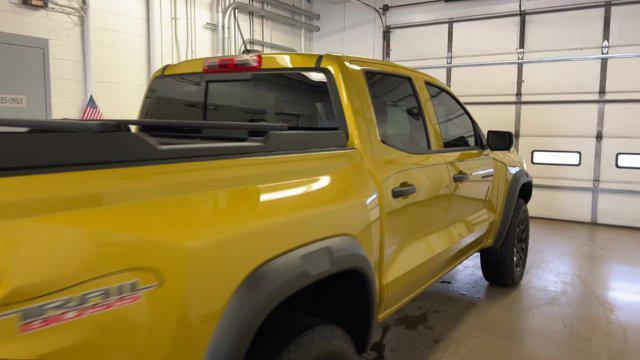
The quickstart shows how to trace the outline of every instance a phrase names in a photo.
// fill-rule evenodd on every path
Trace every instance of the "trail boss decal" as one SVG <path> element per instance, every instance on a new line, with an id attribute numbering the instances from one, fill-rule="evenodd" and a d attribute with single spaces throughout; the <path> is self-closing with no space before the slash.
<path id="1" fill-rule="evenodd" d="M 141 287 L 138 279 L 128 282 L 88 291 L 78 295 L 66 297 L 11 311 L 0 314 L 0 319 L 15 315 L 19 316 L 19 332 L 23 334 L 81 318 L 94 314 L 114 309 L 138 302 L 144 292 L 154 288 L 159 284 L 153 284 Z"/>

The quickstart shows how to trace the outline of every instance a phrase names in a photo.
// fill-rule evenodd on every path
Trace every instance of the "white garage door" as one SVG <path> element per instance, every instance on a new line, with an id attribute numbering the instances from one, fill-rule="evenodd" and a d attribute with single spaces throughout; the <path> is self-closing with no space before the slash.
<path id="1" fill-rule="evenodd" d="M 395 24 L 391 26 L 391 60 L 422 69 L 447 83 L 465 102 L 483 129 L 504 129 L 516 132 L 518 153 L 526 159 L 536 187 L 530 210 L 532 216 L 640 227 L 640 104 L 640 5 L 638 1 L 597 3 L 496 14 L 483 17 L 438 20 L 417 24 Z M 415 38 L 423 39 L 422 46 L 415 46 Z"/>

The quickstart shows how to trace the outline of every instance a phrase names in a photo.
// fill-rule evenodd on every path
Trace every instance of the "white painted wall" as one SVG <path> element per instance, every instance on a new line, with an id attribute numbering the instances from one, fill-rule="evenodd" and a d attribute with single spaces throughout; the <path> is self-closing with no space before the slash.
<path id="1" fill-rule="evenodd" d="M 92 61 L 93 73 L 93 95 L 107 118 L 136 118 L 148 79 L 148 60 L 147 11 L 146 1 L 142 0 L 125 1 L 119 0 L 91 0 L 90 12 Z M 73 111 L 77 111 L 77 107 L 67 109 L 73 116 Z M 55 95 L 55 90 L 51 92 Z"/>
<path id="2" fill-rule="evenodd" d="M 115 118 L 127 118 L 135 116 L 144 92 L 147 79 L 147 54 L 146 5 L 145 0 L 91 0 L 91 43 L 93 50 L 93 81 L 94 95 L 105 116 Z M 81 25 L 81 18 L 46 10 L 30 8 L 19 4 L 17 0 L 1 0 L 0 5 L 0 31 L 49 39 L 52 106 L 52 114 L 54 118 L 76 118 L 80 116 L 85 103 Z M 61 4 L 77 5 L 77 1 L 69 0 L 59 0 Z"/>
<path id="3" fill-rule="evenodd" d="M 328 0 L 315 0 L 314 5 L 314 10 L 322 15 L 319 24 L 321 31 L 314 36 L 313 50 L 317 53 L 333 53 L 346 54 L 374 58 L 382 58 L 382 27 L 378 16 L 370 9 L 354 1 Z M 380 0 L 366 0 L 364 1 L 379 8 L 385 2 Z"/>
<path id="4" fill-rule="evenodd" d="M 149 69 L 148 48 L 147 0 L 90 0 L 90 41 L 92 53 L 93 81 L 93 94 L 106 118 L 136 118 L 149 76 L 153 69 Z M 21 5 L 21 0 L 0 0 L 0 31 L 49 39 L 52 104 L 52 114 L 54 118 L 79 118 L 86 102 L 84 85 L 81 19 L 52 11 L 31 8 Z M 185 0 L 177 0 L 177 11 L 175 23 L 178 33 L 177 43 L 171 33 L 170 0 L 162 0 L 162 37 L 157 44 L 162 50 L 161 64 L 166 64 L 184 60 L 192 55 L 185 54 L 186 31 Z M 215 23 L 214 0 L 196 0 L 195 58 L 215 55 L 215 32 L 204 28 L 205 23 Z M 300 29 L 264 21 L 264 40 L 300 49 L 302 33 Z M 262 20 L 258 17 L 254 21 L 254 37 L 262 38 Z M 245 36 L 249 35 L 248 15 L 241 14 L 239 18 Z M 313 6 L 309 0 L 286 0 L 291 4 L 309 9 Z M 306 30 L 305 51 L 311 50 L 312 34 Z M 58 0 L 60 4 L 77 5 L 79 0 Z"/>

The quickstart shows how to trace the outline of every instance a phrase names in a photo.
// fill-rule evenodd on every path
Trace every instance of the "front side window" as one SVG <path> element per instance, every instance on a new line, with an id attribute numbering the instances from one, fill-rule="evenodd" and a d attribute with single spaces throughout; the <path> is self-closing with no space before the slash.
<path id="1" fill-rule="evenodd" d="M 475 128 L 472 120 L 467 113 L 457 101 L 445 91 L 433 85 L 426 84 L 433 105 L 435 109 L 437 118 L 441 132 L 444 148 L 455 148 L 474 147 L 478 146 L 476 139 Z"/>
<path id="2" fill-rule="evenodd" d="M 389 146 L 405 152 L 414 153 L 425 153 L 429 149 L 425 124 L 420 106 L 413 86 L 409 78 L 393 75 L 371 72 L 366 74 L 366 77 L 380 135 L 381 141 Z"/>

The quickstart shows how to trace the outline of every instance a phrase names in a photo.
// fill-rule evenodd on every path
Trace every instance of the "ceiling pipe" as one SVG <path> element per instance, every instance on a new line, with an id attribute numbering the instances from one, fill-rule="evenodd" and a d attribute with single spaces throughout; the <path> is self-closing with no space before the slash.
<path id="1" fill-rule="evenodd" d="M 321 29 L 316 25 L 286 16 L 270 11 L 242 2 L 233 2 L 223 10 L 223 16 L 222 27 L 218 31 L 222 33 L 223 40 L 221 43 L 222 47 L 222 51 L 220 55 L 224 55 L 229 49 L 227 42 L 230 38 L 230 28 L 229 24 L 231 15 L 236 9 L 246 12 L 251 12 L 256 15 L 264 17 L 277 22 L 306 29 L 312 31 L 317 32 Z"/>

